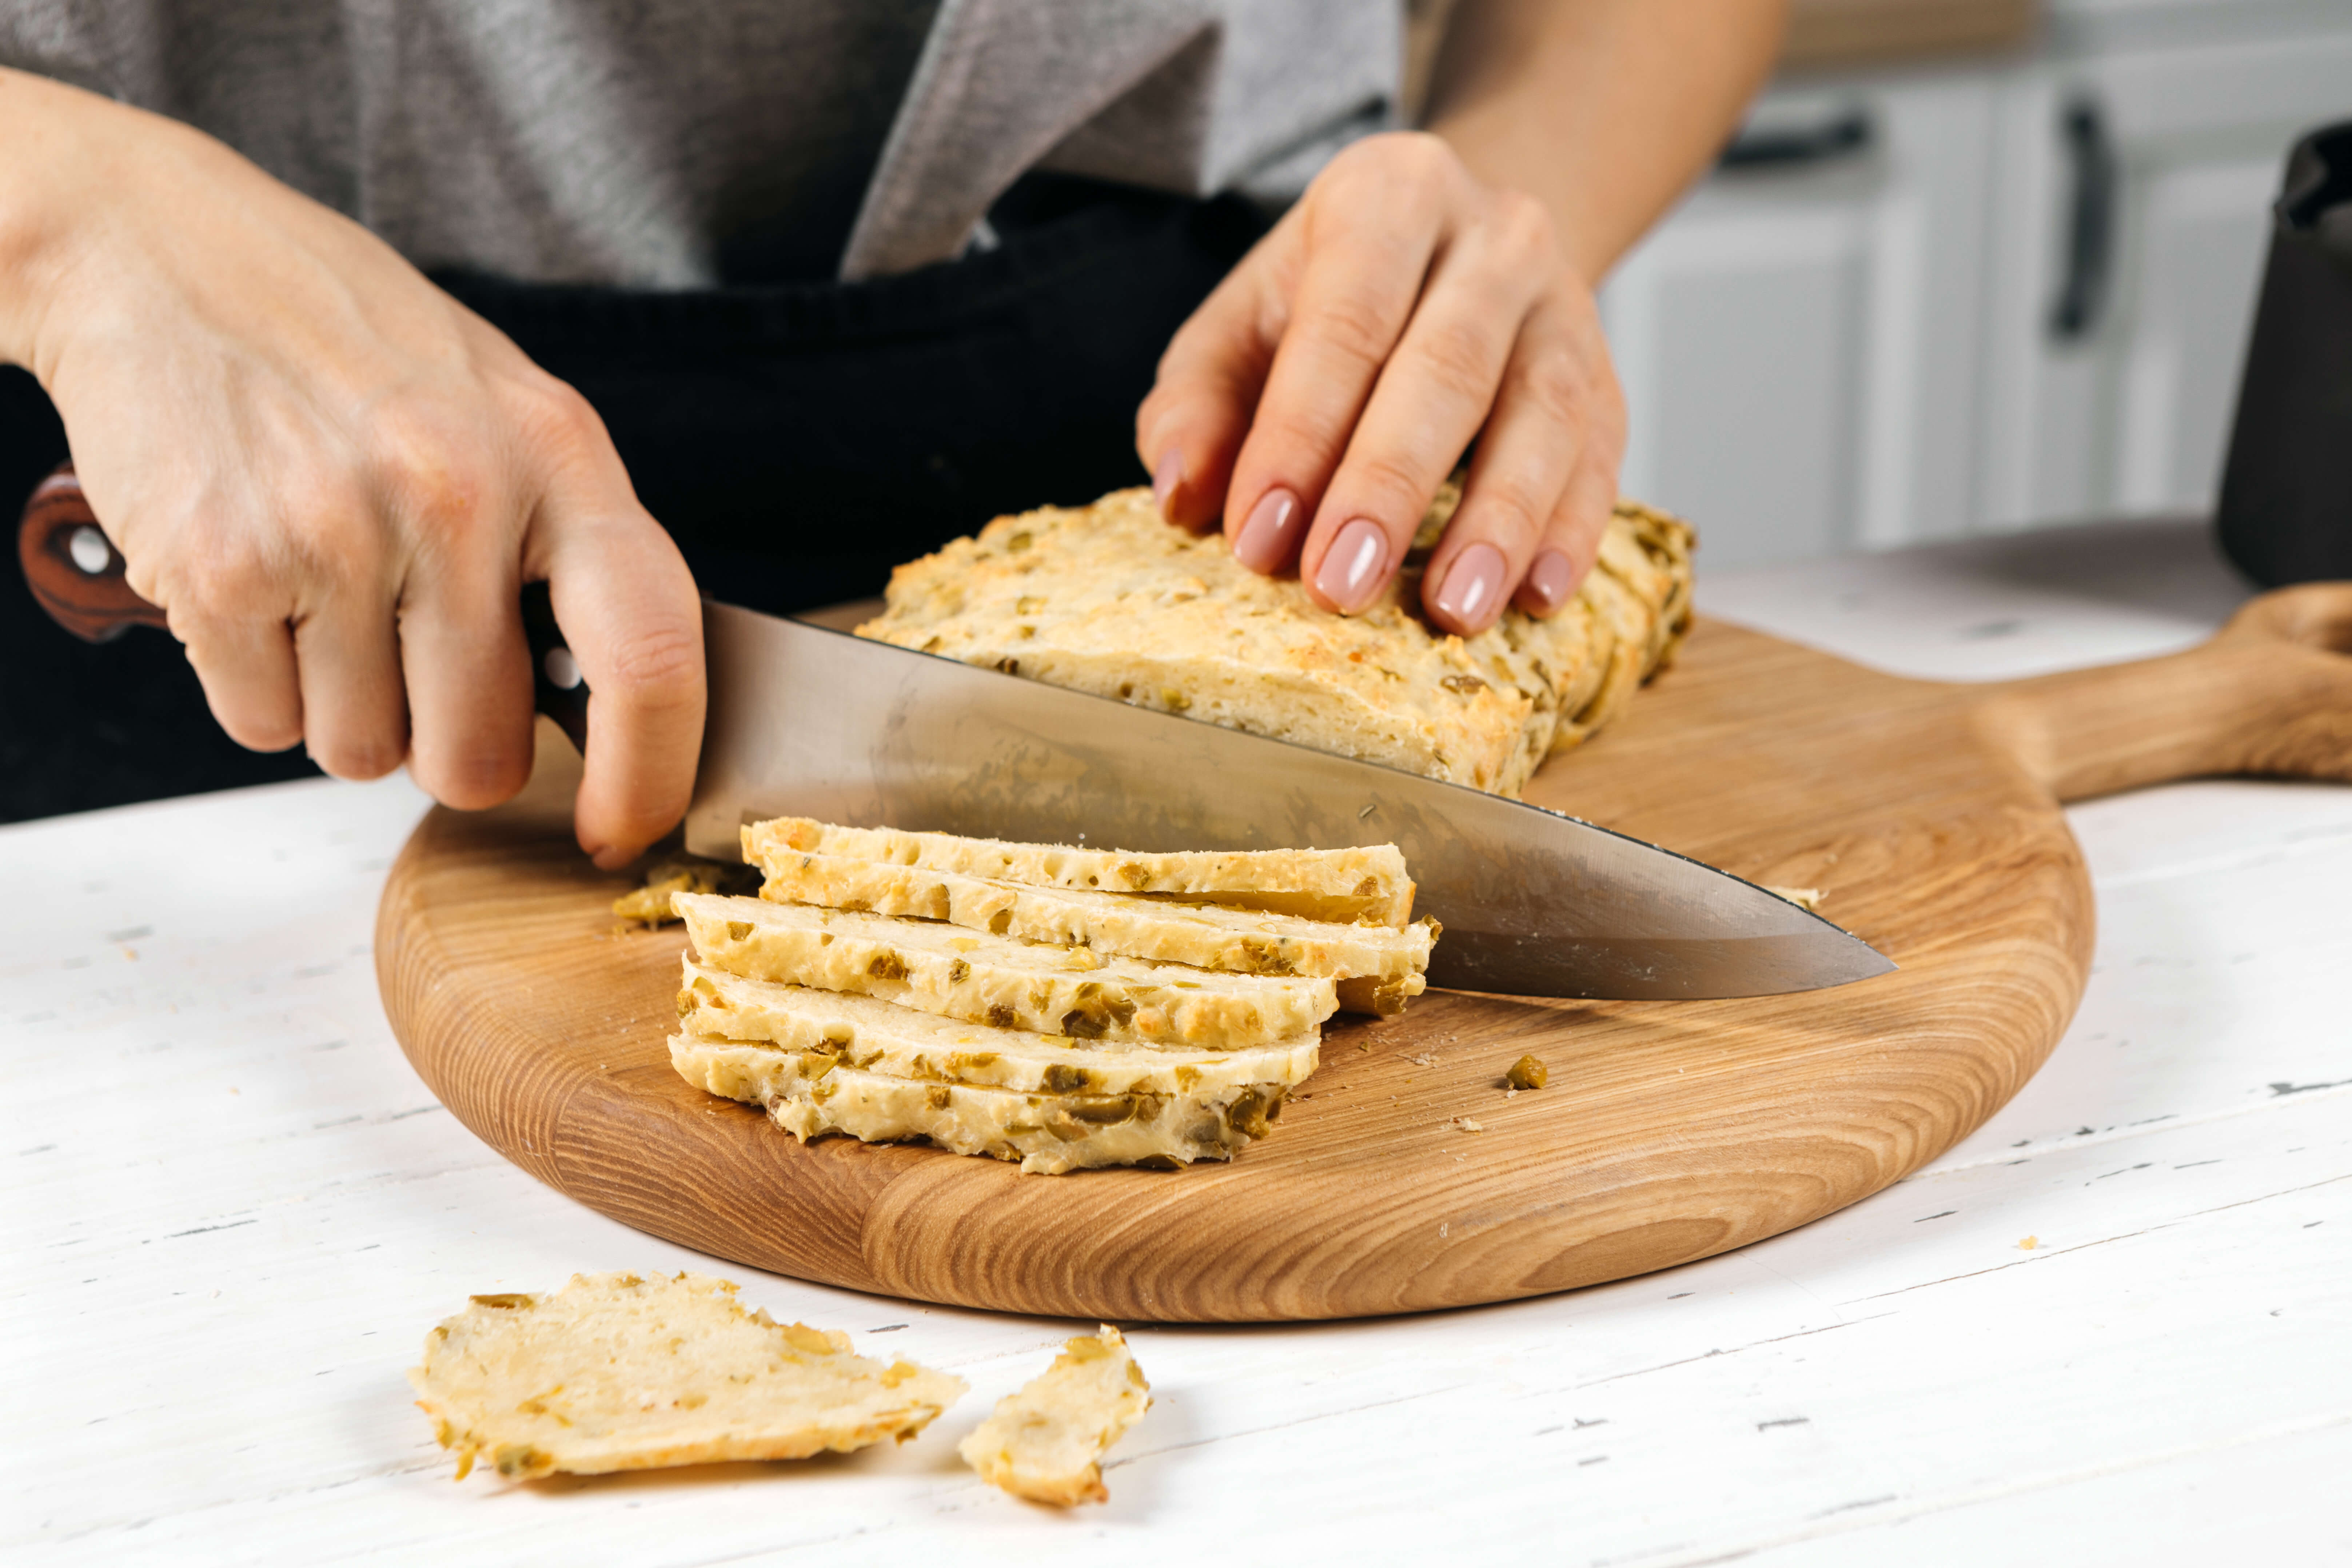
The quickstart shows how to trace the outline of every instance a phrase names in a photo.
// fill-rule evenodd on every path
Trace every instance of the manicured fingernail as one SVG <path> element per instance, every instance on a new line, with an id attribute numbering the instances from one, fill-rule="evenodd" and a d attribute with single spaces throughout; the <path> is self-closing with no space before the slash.
<path id="1" fill-rule="evenodd" d="M 1536 559 L 1527 576 L 1524 585 L 1538 605 L 1539 613 L 1549 614 L 1564 604 L 1573 586 L 1574 574 L 1572 564 L 1563 552 L 1546 551 Z"/>
<path id="2" fill-rule="evenodd" d="M 1164 515 L 1171 497 L 1183 479 L 1183 463 L 1181 449 L 1171 447 L 1163 452 L 1155 469 L 1152 487 L 1156 503 Z"/>
<path id="3" fill-rule="evenodd" d="M 1432 604 L 1438 615 L 1454 626 L 1473 633 L 1484 630 L 1499 598 L 1507 566 L 1505 556 L 1495 546 L 1482 542 L 1468 546 L 1454 558 Z"/>
<path id="4" fill-rule="evenodd" d="M 1356 519 L 1345 525 L 1327 550 L 1316 575 L 1317 591 L 1346 615 L 1366 608 L 1383 584 L 1389 548 L 1386 531 L 1369 519 Z"/>
<path id="5" fill-rule="evenodd" d="M 1278 488 L 1269 490 L 1248 514 L 1231 543 L 1231 552 L 1243 565 L 1261 574 L 1273 574 L 1287 563 L 1306 519 L 1295 495 L 1286 489 Z"/>

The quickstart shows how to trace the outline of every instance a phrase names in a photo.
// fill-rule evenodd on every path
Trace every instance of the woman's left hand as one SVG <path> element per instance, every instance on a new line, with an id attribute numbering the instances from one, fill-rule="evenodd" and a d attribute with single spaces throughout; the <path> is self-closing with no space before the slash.
<path id="1" fill-rule="evenodd" d="M 1475 440 L 1464 500 L 1426 567 L 1421 598 L 1433 621 L 1464 636 L 1489 627 L 1510 601 L 1540 616 L 1560 608 L 1591 566 L 1615 500 L 1626 415 L 1590 287 L 1570 268 L 1546 207 L 1532 196 L 1483 185 L 1438 137 L 1409 132 L 1370 137 L 1342 153 L 1175 335 L 1138 417 L 1138 443 L 1168 517 L 1195 530 L 1221 521 L 1234 557 L 1260 574 L 1297 567 L 1310 595 L 1327 608 L 1350 614 L 1370 605 L 1399 568 L 1434 492 Z"/>

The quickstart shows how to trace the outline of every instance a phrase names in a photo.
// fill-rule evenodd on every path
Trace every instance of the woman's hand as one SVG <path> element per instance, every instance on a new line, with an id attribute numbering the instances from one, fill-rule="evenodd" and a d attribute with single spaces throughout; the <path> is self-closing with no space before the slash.
<path id="1" fill-rule="evenodd" d="M 1489 626 L 1511 600 L 1539 616 L 1559 609 L 1591 566 L 1615 500 L 1626 415 L 1589 286 L 1568 265 L 1546 208 L 1533 197 L 1481 184 L 1444 141 L 1423 133 L 1369 137 L 1340 154 L 1175 336 L 1138 418 L 1138 444 L 1171 521 L 1202 529 L 1221 519 L 1234 557 L 1262 574 L 1297 567 L 1308 593 L 1324 607 L 1349 614 L 1370 605 L 1394 575 L 1435 490 L 1476 440 L 1463 501 L 1423 574 L 1422 602 L 1438 626 L 1468 636 Z"/>
<path id="2" fill-rule="evenodd" d="M 31 366 L 61 411 L 80 479 L 137 591 L 164 609 L 227 733 L 257 751 L 302 743 L 329 773 L 367 779 L 407 763 L 420 785 L 454 806 L 486 807 L 519 790 L 531 767 L 532 677 L 518 611 L 520 584 L 543 578 L 592 695 L 586 772 L 575 808 L 579 842 L 606 866 L 629 859 L 684 813 L 705 709 L 698 600 L 683 560 L 642 507 L 593 410 L 361 226 L 296 194 L 200 132 L 32 76 L 0 75 L 0 356 Z"/>

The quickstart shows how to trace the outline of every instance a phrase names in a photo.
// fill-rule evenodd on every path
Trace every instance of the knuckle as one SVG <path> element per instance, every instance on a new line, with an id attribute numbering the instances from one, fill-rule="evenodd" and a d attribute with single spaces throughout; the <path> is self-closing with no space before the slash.
<path id="1" fill-rule="evenodd" d="M 466 533 L 481 515 L 492 489 L 490 468 L 480 449 L 478 434 L 458 434 L 447 409 L 407 397 L 386 404 L 373 421 L 366 465 L 375 491 L 390 499 L 395 510 L 429 539 Z"/>
<path id="2" fill-rule="evenodd" d="M 1500 474 L 1483 477 L 1467 504 L 1482 535 L 1494 541 L 1509 553 L 1517 553 L 1530 545 L 1542 531 L 1553 507 L 1550 496 L 1539 499 L 1524 474 Z"/>
<path id="3" fill-rule="evenodd" d="M 643 708 L 682 707 L 701 700 L 702 652 L 700 637 L 695 628 L 683 620 L 666 620 L 639 628 L 615 640 L 606 650 L 606 682 L 631 693 L 634 705 Z"/>
<path id="4" fill-rule="evenodd" d="M 1464 401 L 1490 402 L 1498 379 L 1498 347 L 1483 323 L 1459 320 L 1433 327 L 1419 335 L 1415 347 L 1415 370 L 1451 397 Z"/>
<path id="5" fill-rule="evenodd" d="M 597 451 L 610 443 L 605 426 L 589 400 L 568 383 L 541 373 L 517 388 L 518 417 L 532 447 L 551 452 L 562 460 Z"/>
<path id="6" fill-rule="evenodd" d="M 1518 374 L 1519 391 L 1528 404 L 1547 417 L 1580 428 L 1591 428 L 1596 402 L 1590 380 L 1572 358 L 1561 351 L 1533 355 Z"/>
<path id="7" fill-rule="evenodd" d="M 1496 193 L 1494 220 L 1505 251 L 1520 266 L 1535 266 L 1548 261 L 1555 256 L 1556 237 L 1549 211 L 1539 200 L 1523 192 L 1507 189 Z"/>
<path id="8" fill-rule="evenodd" d="M 1317 349 L 1361 367 L 1374 367 L 1384 362 L 1393 338 L 1391 313 L 1376 297 L 1361 289 L 1349 289 L 1318 301 L 1313 310 L 1300 319 L 1295 330 Z"/>
<path id="9" fill-rule="evenodd" d="M 1379 516 L 1417 521 L 1426 510 L 1429 498 L 1435 489 L 1434 481 L 1426 479 L 1405 455 L 1384 451 L 1368 453 L 1349 464 L 1349 489 L 1370 498 Z"/>

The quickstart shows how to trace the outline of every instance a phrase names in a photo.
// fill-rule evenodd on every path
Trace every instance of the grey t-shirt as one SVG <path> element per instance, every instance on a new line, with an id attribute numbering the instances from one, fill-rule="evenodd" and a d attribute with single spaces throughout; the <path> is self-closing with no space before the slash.
<path id="1" fill-rule="evenodd" d="M 0 11 L 0 60 L 184 120 L 220 138 L 289 184 L 362 222 L 422 267 L 470 268 L 528 280 L 598 282 L 656 288 L 897 273 L 953 257 L 985 234 L 986 209 L 1021 174 L 1044 169 L 1201 196 L 1228 190 L 1286 200 L 1342 144 L 1391 119 L 1402 60 L 1402 0 L 10 0 Z"/>

